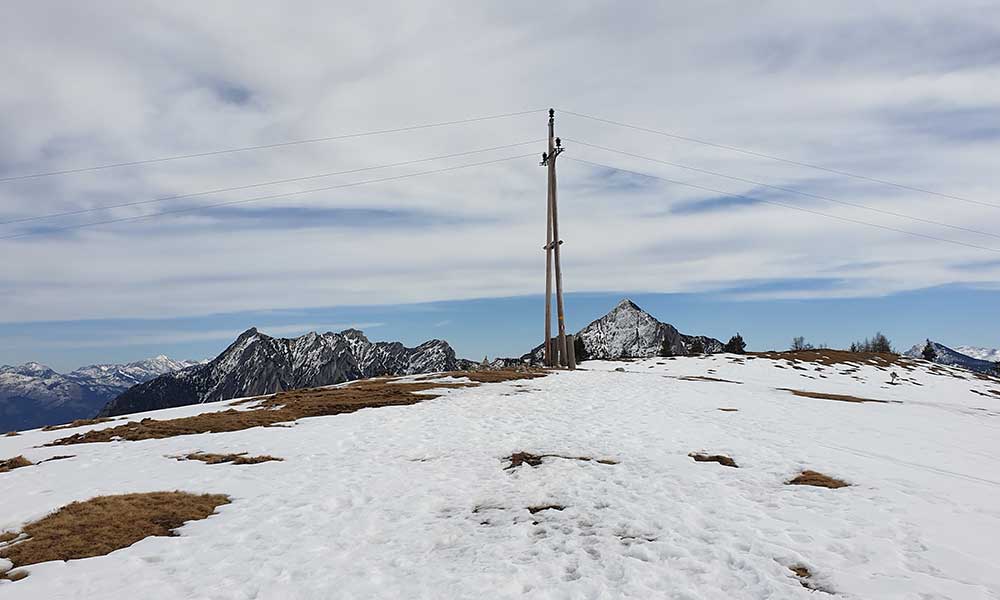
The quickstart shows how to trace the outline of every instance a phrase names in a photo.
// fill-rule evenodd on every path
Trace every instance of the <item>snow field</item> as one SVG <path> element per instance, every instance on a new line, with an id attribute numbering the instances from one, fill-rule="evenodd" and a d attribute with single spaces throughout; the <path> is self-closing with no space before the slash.
<path id="1" fill-rule="evenodd" d="M 0 458 L 23 454 L 34 462 L 59 453 L 77 457 L 0 474 L 0 530 L 14 529 L 65 504 L 102 494 L 167 490 L 229 494 L 234 500 L 208 519 L 185 525 L 177 538 L 149 538 L 105 557 L 29 566 L 30 577 L 15 583 L 0 583 L 0 597 L 21 598 L 521 598 L 813 598 L 788 569 L 795 564 L 809 567 L 812 583 L 843 598 L 946 598 L 978 600 L 1000 597 L 999 552 L 992 543 L 1000 534 L 1000 402 L 968 391 L 1000 389 L 997 383 L 894 369 L 921 384 L 888 385 L 888 372 L 864 365 L 846 376 L 847 367 L 806 365 L 806 372 L 763 359 L 735 363 L 728 355 L 703 358 L 653 359 L 628 363 L 586 362 L 584 371 L 556 373 L 541 379 L 446 390 L 441 398 L 411 406 L 381 408 L 299 421 L 293 428 L 265 428 L 146 441 L 37 448 L 33 446 L 79 431 L 31 432 L 0 440 Z M 286 460 L 247 466 L 211 465 L 165 457 L 195 451 L 271 454 Z M 616 465 L 555 458 L 509 470 L 503 458 L 518 450 L 617 460 Z M 783 485 L 804 468 L 847 480 L 852 486 L 836 490 Z M 795 397 L 778 386 L 899 402 L 861 404 Z M 144 414 L 163 419 L 227 408 L 224 402 Z M 692 461 L 691 451 L 728 454 L 741 468 Z M 674 379 L 688 374 L 743 381 L 739 384 Z M 564 506 L 531 514 L 527 507 Z"/>

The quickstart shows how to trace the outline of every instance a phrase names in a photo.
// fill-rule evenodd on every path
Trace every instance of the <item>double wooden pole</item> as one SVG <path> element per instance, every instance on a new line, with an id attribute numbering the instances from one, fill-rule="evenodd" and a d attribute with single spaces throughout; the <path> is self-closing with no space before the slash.
<path id="1" fill-rule="evenodd" d="M 550 108 L 548 126 L 548 151 L 543 154 L 541 165 L 547 167 L 548 180 L 547 201 L 547 226 L 545 250 L 546 254 L 545 338 L 544 347 L 544 361 L 547 366 L 555 366 L 560 365 L 575 369 L 572 342 L 567 343 L 563 297 L 560 247 L 562 242 L 559 236 L 556 167 L 556 158 L 563 150 L 560 139 L 554 136 L 554 110 Z M 553 264 L 555 280 L 557 316 L 557 338 L 553 340 L 551 328 L 551 303 L 553 272 Z"/>

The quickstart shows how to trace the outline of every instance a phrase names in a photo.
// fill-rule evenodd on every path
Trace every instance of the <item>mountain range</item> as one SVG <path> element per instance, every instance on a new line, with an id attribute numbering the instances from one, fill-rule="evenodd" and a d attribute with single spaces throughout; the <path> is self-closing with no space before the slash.
<path id="1" fill-rule="evenodd" d="M 108 402 L 132 386 L 152 379 L 160 375 L 199 364 L 195 361 L 178 361 L 162 356 L 124 364 L 101 364 L 85 366 L 66 374 L 61 374 L 40 363 L 32 362 L 17 366 L 0 366 L 0 431 L 28 429 L 91 417 Z"/>
<path id="2" fill-rule="evenodd" d="M 989 360 L 974 357 L 944 345 L 938 342 L 928 340 L 935 352 L 934 362 L 946 365 L 956 366 L 983 373 L 994 373 L 996 368 L 996 361 L 1000 359 L 1000 351 L 980 348 L 972 348 L 973 351 L 979 351 L 979 356 L 996 357 Z M 922 358 L 924 349 L 927 342 L 914 345 L 914 346 L 903 354 L 907 356 L 918 358 Z M 968 350 L 970 347 L 957 347 Z"/>
<path id="3" fill-rule="evenodd" d="M 481 368 L 480 363 L 458 358 L 447 341 L 433 339 L 411 349 L 398 342 L 372 342 L 357 328 L 338 332 L 310 333 L 294 338 L 274 338 L 251 327 L 214 359 L 204 363 L 180 362 L 161 357 L 126 365 L 93 365 L 62 376 L 36 363 L 0 370 L 0 398 L 7 398 L 0 407 L 0 429 L 23 429 L 96 415 L 103 417 L 334 384 L 370 377 L 415 374 Z M 688 355 L 696 341 L 709 353 L 722 352 L 723 343 L 711 337 L 681 334 L 674 326 L 659 321 L 626 298 L 605 315 L 576 333 L 578 360 L 636 358 L 657 356 L 665 344 L 674 355 Z M 519 358 L 496 359 L 488 366 L 493 368 L 542 363 L 542 350 L 541 345 Z"/>
<path id="4" fill-rule="evenodd" d="M 320 334 L 313 332 L 294 338 L 274 338 L 251 328 L 244 332 L 216 358 L 204 364 L 163 375 L 131 388 L 110 402 L 100 411 L 99 416 L 110 416 L 250 396 L 269 394 L 291 389 L 325 386 L 358 379 L 388 375 L 404 375 L 467 369 L 475 365 L 470 361 L 456 358 L 454 350 L 444 340 L 431 340 L 411 349 L 398 342 L 370 342 L 360 330 L 354 329 Z"/>

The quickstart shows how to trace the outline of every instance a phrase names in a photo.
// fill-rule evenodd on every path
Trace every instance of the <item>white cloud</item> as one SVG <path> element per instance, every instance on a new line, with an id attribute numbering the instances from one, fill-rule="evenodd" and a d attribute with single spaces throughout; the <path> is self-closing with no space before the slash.
<path id="1" fill-rule="evenodd" d="M 994 4 L 921 2 L 841 3 L 821 14 L 813 4 L 556 4 L 399 3 L 371 8 L 341 3 L 299 3 L 295 8 L 238 2 L 114 2 L 93 5 L 26 3 L 0 27 L 0 64 L 8 84 L 0 88 L 0 172 L 14 174 L 330 135 L 554 105 L 996 203 L 998 134 L 989 130 L 1000 112 L 1000 13 Z M 482 168 L 263 202 L 257 208 L 356 208 L 416 211 L 442 223 L 349 228 L 321 218 L 312 226 L 266 228 L 266 215 L 252 227 L 237 226 L 222 213 L 184 215 L 80 230 L 72 235 L 0 241 L 0 321 L 169 316 L 342 304 L 381 304 L 535 293 L 541 290 L 544 174 L 534 158 Z M 747 292 L 747 297 L 875 295 L 955 283 L 996 288 L 1000 275 L 996 254 L 837 222 L 764 204 L 683 215 L 668 209 L 709 194 L 653 181 L 596 179 L 590 168 L 564 160 L 559 167 L 566 285 L 569 290 L 699 291 L 776 279 L 830 279 L 835 284 L 806 291 Z M 0 184 L 0 220 L 379 164 L 543 137 L 544 114 L 471 125 Z M 1000 210 L 825 176 L 821 173 L 559 115 L 561 135 L 753 179 L 1000 234 Z M 815 200 L 787 197 L 783 201 L 856 219 L 1000 249 L 1000 240 L 901 220 Z M 570 155 L 742 194 L 751 186 L 568 145 Z M 207 203 L 378 177 L 377 172 L 199 199 Z M 152 208 L 129 207 L 57 224 L 139 215 Z M 521 148 L 441 163 L 457 164 L 521 153 Z M 979 122 L 954 124 L 955 109 L 966 109 Z M 430 164 L 387 171 L 390 176 L 439 166 Z M 21 231 L 21 226 L 0 226 L 0 235 Z"/>

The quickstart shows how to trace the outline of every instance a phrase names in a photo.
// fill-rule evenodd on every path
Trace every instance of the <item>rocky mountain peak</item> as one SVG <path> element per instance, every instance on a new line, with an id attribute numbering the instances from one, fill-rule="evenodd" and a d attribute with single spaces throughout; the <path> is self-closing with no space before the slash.
<path id="1" fill-rule="evenodd" d="M 290 389 L 315 387 L 340 383 L 356 379 L 388 375 L 401 375 L 456 370 L 460 362 L 449 344 L 442 340 L 431 340 L 414 348 L 408 348 L 399 342 L 372 342 L 358 329 L 347 329 L 339 333 L 318 334 L 313 331 L 297 338 L 272 338 L 252 328 L 242 334 L 216 358 L 206 364 L 162 376 L 130 389 L 108 404 L 100 413 L 105 416 L 242 397 L 267 394 Z"/>
<path id="2" fill-rule="evenodd" d="M 708 353 L 722 352 L 723 343 L 711 337 L 683 335 L 673 326 L 659 321 L 628 298 L 623 298 L 614 308 L 579 331 L 575 336 L 578 341 L 576 346 L 578 360 L 591 359 L 610 359 L 651 357 L 658 355 L 666 344 L 673 355 L 687 355 L 693 341 L 698 339 Z M 530 359 L 534 362 L 541 362 L 542 346 L 540 345 L 522 359 Z"/>

